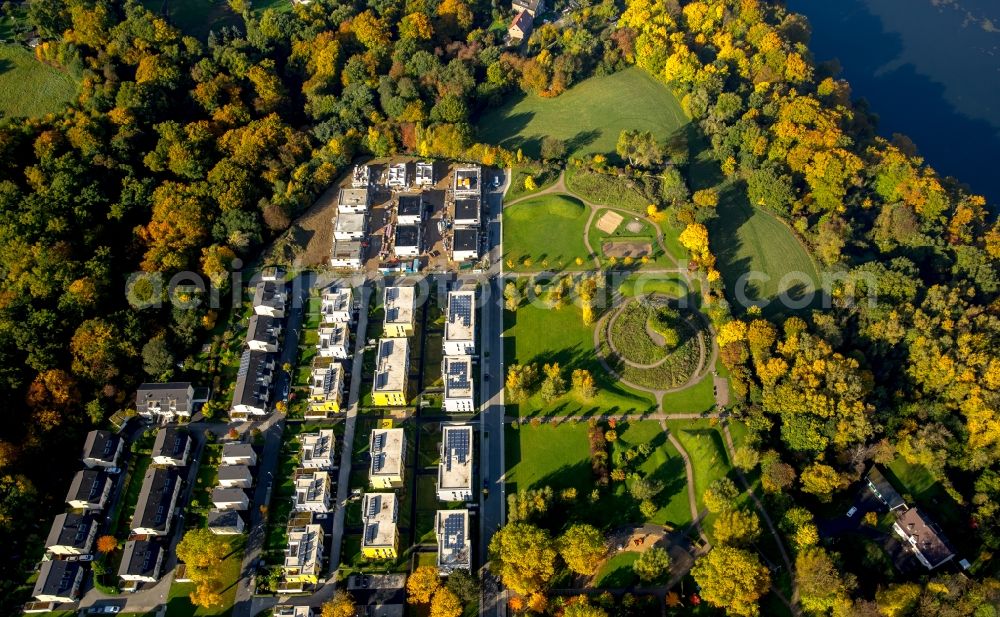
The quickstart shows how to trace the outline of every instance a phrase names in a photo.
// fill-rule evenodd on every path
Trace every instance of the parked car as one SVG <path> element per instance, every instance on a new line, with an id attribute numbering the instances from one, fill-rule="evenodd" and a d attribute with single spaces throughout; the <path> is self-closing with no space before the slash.
<path id="1" fill-rule="evenodd" d="M 121 473 L 121 469 L 118 467 L 112 467 L 105 469 L 106 473 L 111 474 L 117 474 Z"/>
<path id="2" fill-rule="evenodd" d="M 850 518 L 851 517 L 857 512 L 857 508 L 856 506 L 852 506 L 847 512 L 846 516 Z"/>

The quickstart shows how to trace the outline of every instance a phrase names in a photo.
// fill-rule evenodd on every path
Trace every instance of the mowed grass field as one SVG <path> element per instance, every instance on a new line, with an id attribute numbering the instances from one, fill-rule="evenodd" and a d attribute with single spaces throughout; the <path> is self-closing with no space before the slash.
<path id="1" fill-rule="evenodd" d="M 535 427 L 525 423 L 518 428 L 507 428 L 504 441 L 507 470 L 508 495 L 517 491 L 550 486 L 555 490 L 567 488 L 576 488 L 581 496 L 590 493 L 593 481 L 590 462 L 586 422 L 572 422 L 559 425 L 544 424 Z"/>
<path id="2" fill-rule="evenodd" d="M 573 369 L 582 368 L 591 371 L 598 390 L 593 399 L 587 400 L 570 393 L 546 405 L 537 393 L 523 403 L 507 406 L 516 409 L 521 416 L 594 414 L 601 413 L 642 413 L 655 409 L 655 402 L 648 396 L 623 386 L 604 370 L 595 354 L 593 340 L 594 326 L 583 325 L 580 309 L 575 304 L 556 309 L 527 304 L 521 306 L 515 315 L 505 311 L 505 361 L 508 365 L 516 362 L 521 364 L 536 363 L 540 369 L 543 364 L 557 362 L 568 383 Z"/>
<path id="3" fill-rule="evenodd" d="M 504 209 L 503 220 L 503 239 L 504 259 L 509 261 L 507 265 L 508 270 L 579 269 L 594 267 L 583 240 L 589 213 L 588 208 L 578 200 L 570 197 L 555 195 L 544 195 L 515 204 Z M 582 265 L 576 263 L 577 257 L 583 261 Z M 525 259 L 530 259 L 529 265 L 525 265 Z"/>
<path id="4" fill-rule="evenodd" d="M 714 187 L 719 194 L 718 216 L 708 224 L 711 249 L 717 258 L 717 266 L 723 277 L 729 297 L 736 300 L 733 309 L 737 314 L 745 309 L 746 301 L 759 301 L 770 302 L 764 307 L 765 314 L 772 315 L 797 308 L 773 301 L 783 293 L 796 303 L 806 294 L 810 294 L 818 287 L 819 278 L 814 262 L 805 248 L 786 225 L 771 214 L 750 205 L 743 183 L 724 181 L 717 163 L 707 149 L 692 150 L 693 159 L 689 172 L 689 181 L 692 191 Z M 694 139 L 689 142 L 696 148 L 702 140 Z"/>
<path id="5" fill-rule="evenodd" d="M 76 96 L 78 84 L 70 75 L 37 61 L 31 53 L 19 45 L 7 44 L 0 46 L 0 113 L 5 117 L 16 117 L 20 116 L 33 117 L 62 110 L 68 102 Z"/>
<path id="6" fill-rule="evenodd" d="M 544 98 L 534 95 L 521 96 L 482 115 L 478 121 L 479 140 L 513 149 L 521 148 L 528 157 L 539 158 L 541 138 L 551 136 L 567 141 L 568 156 L 577 157 L 591 153 L 607 154 L 617 161 L 616 142 L 622 129 L 649 130 L 662 141 L 689 123 L 676 99 L 665 86 L 658 82 L 641 69 L 633 67 L 613 74 L 586 79 L 556 98 Z"/>

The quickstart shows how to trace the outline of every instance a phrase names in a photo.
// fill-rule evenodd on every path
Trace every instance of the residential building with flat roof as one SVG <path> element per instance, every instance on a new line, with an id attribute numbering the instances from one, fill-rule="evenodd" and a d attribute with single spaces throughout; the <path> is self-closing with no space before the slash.
<path id="1" fill-rule="evenodd" d="M 84 569 L 80 561 L 56 560 L 43 561 L 32 593 L 33 597 L 40 602 L 62 602 L 66 603 L 75 602 L 79 597 L 80 588 L 84 574 Z"/>
<path id="2" fill-rule="evenodd" d="M 362 507 L 363 529 L 362 546 L 362 554 L 369 559 L 397 559 L 398 537 L 397 523 L 398 519 L 398 503 L 395 493 L 367 493 L 363 496 Z"/>
<path id="3" fill-rule="evenodd" d="M 396 338 L 413 336 L 414 332 L 414 316 L 416 308 L 416 295 L 414 286 L 387 286 L 383 292 L 384 317 L 384 336 Z"/>
<path id="4" fill-rule="evenodd" d="M 92 515 L 74 513 L 70 512 L 57 515 L 54 520 L 47 538 L 45 548 L 51 554 L 63 556 L 92 554 L 99 524 L 96 518 Z"/>
<path id="5" fill-rule="evenodd" d="M 169 425 L 158 430 L 155 437 L 152 452 L 152 463 L 159 465 L 165 465 L 181 467 L 186 466 L 188 462 L 193 441 L 187 430 Z"/>
<path id="6" fill-rule="evenodd" d="M 373 488 L 380 489 L 399 487 L 403 485 L 406 439 L 404 429 L 400 428 L 376 429 L 372 431 L 370 437 L 369 450 L 371 458 L 370 471 L 370 483 Z"/>
<path id="7" fill-rule="evenodd" d="M 897 535 L 904 540 L 917 558 L 928 570 L 932 570 L 953 559 L 955 555 L 947 539 L 935 523 L 924 513 L 914 506 L 898 513 L 893 528 Z"/>
<path id="8" fill-rule="evenodd" d="M 409 365 L 409 343 L 407 338 L 385 338 L 379 340 L 376 359 L 376 365 L 373 384 L 373 403 L 377 406 L 405 406 L 407 402 L 407 388 Z"/>
<path id="9" fill-rule="evenodd" d="M 102 511 L 106 505 L 113 483 L 111 477 L 99 469 L 87 469 L 76 472 L 67 495 L 66 502 L 71 508 L 92 511 Z"/>
<path id="10" fill-rule="evenodd" d="M 389 165 L 387 172 L 387 187 L 394 189 L 405 189 L 409 187 L 409 180 L 406 162 Z"/>
<path id="11" fill-rule="evenodd" d="M 332 470 L 336 464 L 335 457 L 336 435 L 332 429 L 321 429 L 314 433 L 299 434 L 300 448 L 300 464 L 303 469 L 326 470 Z"/>
<path id="12" fill-rule="evenodd" d="M 265 315 L 253 314 L 249 321 L 246 342 L 247 348 L 254 351 L 277 353 L 279 350 L 281 342 L 280 338 L 283 330 L 283 320 Z"/>
<path id="13" fill-rule="evenodd" d="M 367 188 L 371 182 L 371 168 L 367 165 L 355 165 L 352 171 L 351 184 L 353 188 Z"/>
<path id="14" fill-rule="evenodd" d="M 298 512 L 312 512 L 325 513 L 330 511 L 332 490 L 329 472 L 317 470 L 300 470 L 296 471 L 294 480 L 295 494 L 293 498 L 293 509 Z"/>
<path id="15" fill-rule="evenodd" d="M 342 359 L 347 359 L 350 355 L 350 330 L 348 324 L 341 322 L 321 326 L 318 330 L 318 335 L 317 352 L 320 357 Z"/>
<path id="16" fill-rule="evenodd" d="M 365 253 L 364 246 L 361 241 L 340 241 L 334 240 L 332 244 L 330 266 L 337 269 L 357 270 L 362 268 L 365 257 Z"/>
<path id="17" fill-rule="evenodd" d="M 159 580 L 166 550 L 160 540 L 128 540 L 125 545 L 118 573 L 119 578 L 128 582 L 144 582 L 153 583 Z"/>
<path id="18" fill-rule="evenodd" d="M 455 356 L 445 356 L 443 360 L 443 375 L 445 388 L 443 406 L 445 411 L 451 413 L 474 413 L 476 409 L 474 398 L 473 373 L 472 357 L 467 355 L 459 355 Z"/>
<path id="19" fill-rule="evenodd" d="M 144 383 L 139 386 L 136 397 L 136 409 L 139 415 L 150 419 L 155 418 L 171 421 L 177 416 L 189 418 L 193 410 L 193 404 L 194 388 L 190 382 L 170 382 L 168 383 Z"/>
<path id="20" fill-rule="evenodd" d="M 309 403 L 305 413 L 306 418 L 326 418 L 329 414 L 342 411 L 342 394 L 344 387 L 344 369 L 342 364 L 334 359 L 317 356 L 313 362 L 309 385 Z"/>
<path id="21" fill-rule="evenodd" d="M 257 456 L 252 444 L 239 442 L 228 442 L 223 445 L 221 463 L 223 465 L 244 465 L 255 466 L 257 461 Z"/>
<path id="22" fill-rule="evenodd" d="M 468 197 L 477 197 L 481 196 L 481 167 L 477 165 L 473 166 L 460 167 L 455 170 L 454 176 L 453 187 L 454 195 L 456 199 Z"/>
<path id="23" fill-rule="evenodd" d="M 423 193 L 415 193 L 413 194 L 400 194 L 397 198 L 397 203 L 396 212 L 398 225 L 418 225 L 421 223 L 424 206 Z"/>
<path id="24" fill-rule="evenodd" d="M 476 351 L 475 339 L 476 335 L 475 327 L 476 299 L 475 291 L 469 290 L 449 291 L 447 298 L 447 307 L 444 340 L 444 355 L 474 355 Z"/>
<path id="25" fill-rule="evenodd" d="M 132 534 L 152 536 L 166 536 L 170 531 L 175 508 L 181 491 L 181 478 L 175 468 L 149 467 L 145 474 L 131 524 Z"/>
<path id="26" fill-rule="evenodd" d="M 454 223 L 455 227 L 476 228 L 480 227 L 481 201 L 478 195 L 464 198 L 456 199 L 454 203 Z"/>
<path id="27" fill-rule="evenodd" d="M 289 583 L 301 583 L 316 584 L 323 573 L 322 562 L 324 554 L 324 535 L 323 528 L 317 524 L 311 524 L 300 527 L 289 528 L 287 536 L 288 543 L 284 553 L 282 572 L 285 581 Z"/>
<path id="28" fill-rule="evenodd" d="M 324 292 L 321 297 L 321 318 L 323 323 L 351 323 L 353 320 L 353 291 L 351 287 L 346 286 L 342 287 L 332 288 Z"/>
<path id="29" fill-rule="evenodd" d="M 337 214 L 363 214 L 367 213 L 370 207 L 371 195 L 369 188 L 365 187 L 342 188 L 339 192 L 337 206 Z"/>
<path id="30" fill-rule="evenodd" d="M 437 496 L 440 501 L 451 502 L 471 500 L 473 496 L 472 471 L 473 427 L 468 424 L 442 424 L 441 460 L 438 471 Z"/>
<path id="31" fill-rule="evenodd" d="M 447 576 L 457 569 L 471 570 L 471 550 L 469 540 L 469 510 L 438 510 L 435 519 L 435 530 L 438 546 L 437 561 L 438 571 L 441 576 Z"/>
<path id="32" fill-rule="evenodd" d="M 259 315 L 265 315 L 278 318 L 284 318 L 288 299 L 285 284 L 282 282 L 260 281 L 256 286 L 253 301 L 254 312 Z"/>
<path id="33" fill-rule="evenodd" d="M 422 248 L 423 240 L 422 226 L 415 224 L 401 224 L 396 226 L 394 246 L 394 254 L 398 257 L 414 257 L 418 256 L 423 252 Z"/>
<path id="34" fill-rule="evenodd" d="M 431 161 L 419 161 L 416 163 L 415 184 L 418 186 L 424 187 L 431 186 L 435 183 L 434 170 L 434 163 Z"/>
<path id="35" fill-rule="evenodd" d="M 95 469 L 100 468 L 111 468 L 117 466 L 123 447 L 123 440 L 117 435 L 107 430 L 93 430 L 87 434 L 82 455 L 82 461 L 89 468 Z"/>
<path id="36" fill-rule="evenodd" d="M 289 605 L 279 605 L 274 607 L 272 613 L 272 617 L 316 617 L 316 614 L 312 607 L 297 605 L 299 606 Z"/>
<path id="37" fill-rule="evenodd" d="M 480 256 L 479 251 L 479 231 L 475 228 L 455 228 L 453 233 L 452 256 L 452 261 L 459 262 L 470 260 L 478 260 Z"/>
<path id="38" fill-rule="evenodd" d="M 338 241 L 358 241 L 363 240 L 367 233 L 368 223 L 366 213 L 354 213 L 349 212 L 338 214 L 334 226 L 334 238 Z"/>

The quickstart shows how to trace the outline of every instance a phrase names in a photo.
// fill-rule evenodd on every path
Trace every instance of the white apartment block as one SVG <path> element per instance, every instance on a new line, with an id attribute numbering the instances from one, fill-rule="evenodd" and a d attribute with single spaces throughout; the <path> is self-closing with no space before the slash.
<path id="1" fill-rule="evenodd" d="M 439 465 L 437 489 L 437 496 L 440 501 L 451 502 L 471 500 L 473 495 L 472 470 L 473 426 L 466 424 L 442 424 L 441 461 Z"/>
<path id="2" fill-rule="evenodd" d="M 475 327 L 476 299 L 475 291 L 452 291 L 448 293 L 444 343 L 444 355 L 474 355 L 476 351 L 475 339 L 476 335 Z"/>

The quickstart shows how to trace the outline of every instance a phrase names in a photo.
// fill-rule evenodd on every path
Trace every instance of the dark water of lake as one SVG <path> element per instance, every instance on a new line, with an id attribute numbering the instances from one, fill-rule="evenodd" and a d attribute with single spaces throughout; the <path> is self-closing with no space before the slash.
<path id="1" fill-rule="evenodd" d="M 842 76 L 850 82 L 855 98 L 865 97 L 879 118 L 879 131 L 888 137 L 895 131 L 909 136 L 929 163 L 944 175 L 950 175 L 969 185 L 974 192 L 985 195 L 994 206 L 1000 205 L 1000 0 L 787 0 L 790 9 L 808 16 L 814 30 L 810 46 L 818 62 L 837 58 L 843 67 Z"/>

